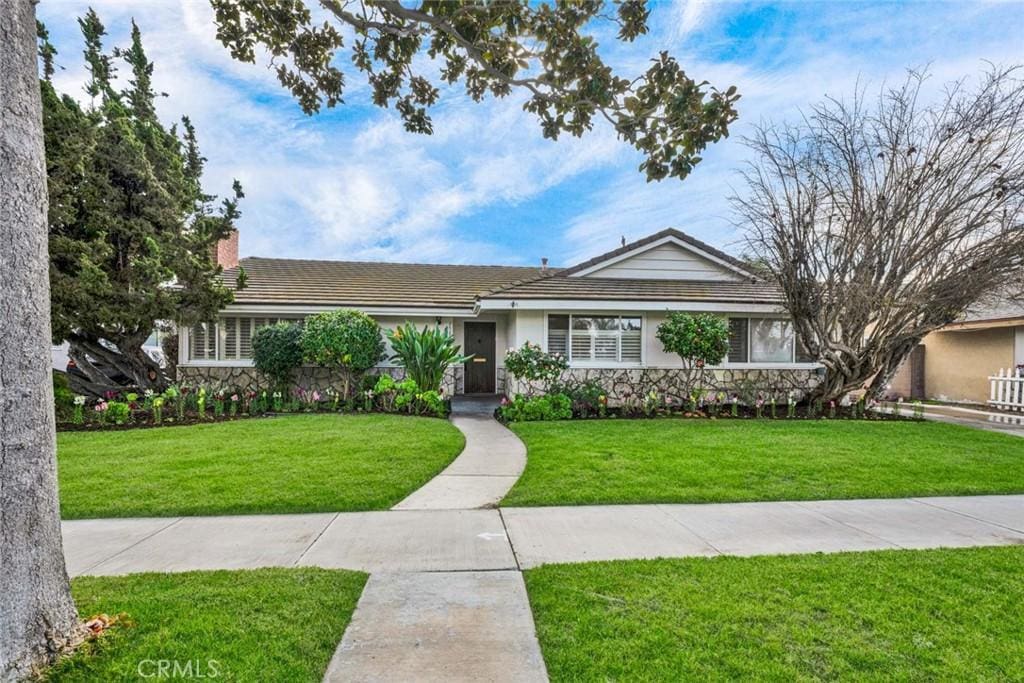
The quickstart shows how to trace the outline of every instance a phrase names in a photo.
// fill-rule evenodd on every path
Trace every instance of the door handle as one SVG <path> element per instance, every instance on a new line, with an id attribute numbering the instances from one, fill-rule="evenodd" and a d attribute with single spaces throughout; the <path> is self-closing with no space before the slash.
<path id="1" fill-rule="evenodd" d="M 474 363 L 486 363 L 488 359 L 484 358 L 474 357 L 473 360 Z"/>

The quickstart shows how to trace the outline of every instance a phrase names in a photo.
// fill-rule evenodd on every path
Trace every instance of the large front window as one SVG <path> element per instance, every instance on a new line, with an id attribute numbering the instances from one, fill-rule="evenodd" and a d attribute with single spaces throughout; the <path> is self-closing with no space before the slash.
<path id="1" fill-rule="evenodd" d="M 282 321 L 293 322 L 301 322 L 302 318 L 254 317 L 227 316 L 221 318 L 216 322 L 200 323 L 190 328 L 188 356 L 190 361 L 219 361 L 248 360 L 252 359 L 252 336 L 259 327 Z"/>
<path id="2" fill-rule="evenodd" d="M 814 362 L 813 358 L 809 357 L 797 341 L 792 322 L 784 319 L 768 318 L 738 318 L 734 317 L 729 319 L 729 350 L 728 359 L 730 363 L 770 363 Z"/>
<path id="3" fill-rule="evenodd" d="M 618 316 L 567 315 L 548 315 L 548 352 L 566 354 L 570 362 L 581 363 L 613 363 L 636 364 L 641 363 L 642 323 L 641 317 Z"/>

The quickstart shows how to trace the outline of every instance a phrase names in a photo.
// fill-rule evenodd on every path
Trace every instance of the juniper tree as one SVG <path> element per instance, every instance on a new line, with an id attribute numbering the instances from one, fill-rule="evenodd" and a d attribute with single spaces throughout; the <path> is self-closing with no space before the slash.
<path id="1" fill-rule="evenodd" d="M 230 300 L 230 291 L 218 282 L 210 247 L 229 233 L 237 216 L 241 188 L 235 183 L 235 198 L 224 200 L 218 211 L 213 208 L 216 198 L 204 192 L 201 183 L 204 159 L 199 152 L 195 129 L 187 117 L 182 120 L 182 131 L 164 126 L 157 116 L 152 81 L 153 65 L 144 52 L 140 31 L 133 21 L 130 46 L 108 54 L 103 51 L 104 26 L 92 9 L 79 22 L 85 43 L 84 55 L 90 77 L 84 88 L 93 102 L 84 108 L 73 97 L 57 94 L 50 79 L 54 49 L 42 34 L 40 52 L 43 57 L 42 95 L 48 172 L 53 334 L 55 342 L 66 339 L 70 344 L 70 356 L 86 377 L 70 376 L 75 390 L 94 394 L 120 387 L 121 381 L 138 388 L 158 387 L 166 381 L 158 364 L 143 351 L 143 344 L 158 322 L 171 320 L 189 324 L 210 318 Z M 132 74 L 126 88 L 118 90 L 114 83 L 118 61 L 126 64 Z"/>

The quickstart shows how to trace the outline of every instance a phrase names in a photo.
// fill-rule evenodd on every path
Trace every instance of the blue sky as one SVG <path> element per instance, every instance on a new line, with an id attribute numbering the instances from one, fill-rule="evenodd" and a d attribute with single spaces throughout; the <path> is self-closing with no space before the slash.
<path id="1" fill-rule="evenodd" d="M 206 186 L 211 192 L 226 193 L 233 177 L 241 180 L 247 193 L 240 222 L 242 255 L 427 262 L 535 264 L 545 255 L 556 265 L 567 265 L 617 246 L 621 235 L 632 240 L 671 225 L 733 252 L 740 251 L 741 233 L 732 221 L 727 200 L 747 153 L 739 139 L 760 121 L 792 118 L 825 95 L 849 95 L 859 82 L 873 89 L 902 77 L 906 68 L 930 64 L 936 91 L 944 82 L 978 73 L 988 60 L 999 64 L 1024 63 L 1024 2 L 829 2 L 769 3 L 654 1 L 650 34 L 631 44 L 620 44 L 606 31 L 597 34 L 605 57 L 623 74 L 636 75 L 659 50 L 668 49 L 692 76 L 723 88 L 736 84 L 742 96 L 731 137 L 710 149 L 689 179 L 647 183 L 636 170 L 641 158 L 603 125 L 581 139 L 544 140 L 533 117 L 521 111 L 521 96 L 475 104 L 456 87 L 445 90 L 434 115 L 434 136 L 406 134 L 393 112 L 369 106 L 366 87 L 356 74 L 350 75 L 345 104 L 313 117 L 304 116 L 264 64 L 236 64 L 215 39 L 210 10 L 204 0 L 42 0 L 37 9 L 59 50 L 57 88 L 84 100 L 81 40 L 75 20 L 92 4 L 109 29 L 108 46 L 125 45 L 132 16 L 140 26 L 147 51 L 156 64 L 155 85 L 171 95 L 158 104 L 167 122 L 188 113 L 195 122 L 207 164 Z"/>

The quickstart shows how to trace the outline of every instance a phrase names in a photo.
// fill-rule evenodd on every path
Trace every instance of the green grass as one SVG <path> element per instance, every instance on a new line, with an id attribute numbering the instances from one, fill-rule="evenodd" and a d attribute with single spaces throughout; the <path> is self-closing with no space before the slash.
<path id="1" fill-rule="evenodd" d="M 502 506 L 831 499 L 1024 492 L 1024 439 L 936 422 L 754 421 L 663 419 L 520 423 L 511 427 L 528 446 L 528 461 L 524 474 L 502 502 Z"/>
<path id="2" fill-rule="evenodd" d="M 366 579 L 365 573 L 311 569 L 266 569 L 250 571 L 197 572 L 180 574 L 138 574 L 125 577 L 88 577 L 75 579 L 71 585 L 81 616 L 127 613 L 126 624 L 116 626 L 49 670 L 47 678 L 54 681 L 109 681 L 170 680 L 170 673 L 161 678 L 155 674 L 160 660 L 179 663 L 179 667 L 191 666 L 194 680 L 197 672 L 217 681 L 320 681 L 349 621 Z"/>
<path id="3" fill-rule="evenodd" d="M 465 440 L 458 430 L 445 420 L 387 415 L 297 415 L 202 425 L 90 433 L 70 432 L 58 434 L 58 457 L 62 514 L 65 519 L 113 517 L 315 512 L 387 509 L 435 476 L 461 451 Z"/>
<path id="4" fill-rule="evenodd" d="M 526 572 L 526 582 L 548 671 L 552 680 L 1021 680 L 1024 657 L 1024 548 L 1018 547 L 949 550 L 891 551 L 820 555 L 615 562 L 546 566 Z"/>

